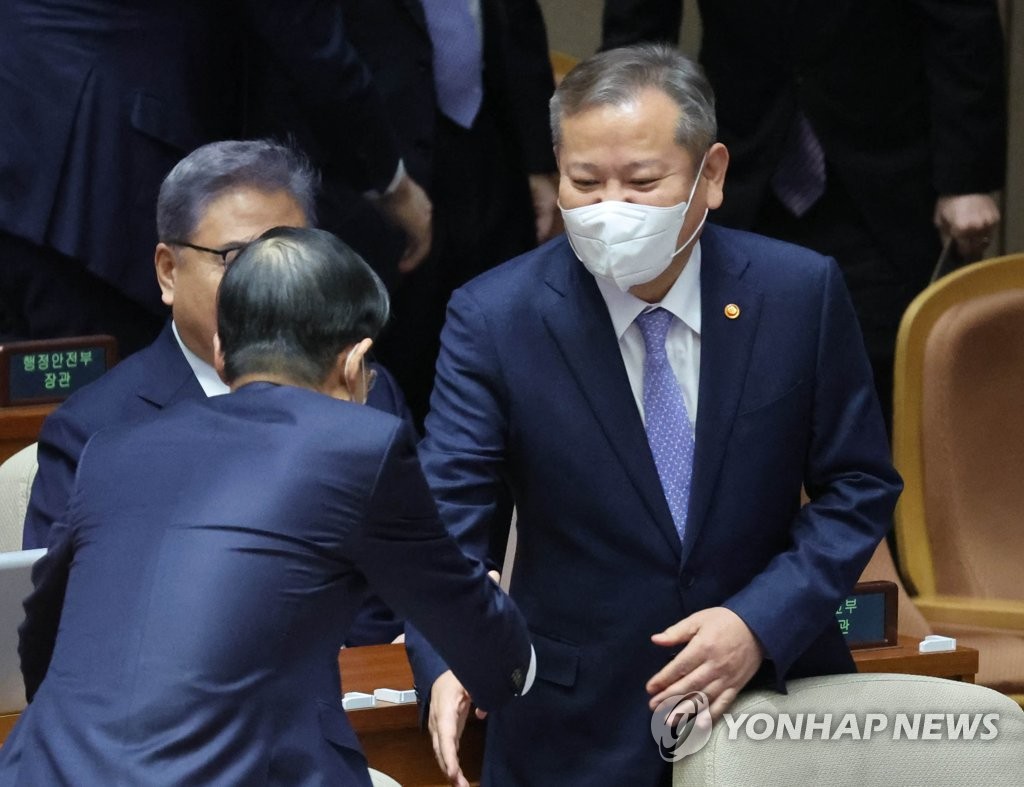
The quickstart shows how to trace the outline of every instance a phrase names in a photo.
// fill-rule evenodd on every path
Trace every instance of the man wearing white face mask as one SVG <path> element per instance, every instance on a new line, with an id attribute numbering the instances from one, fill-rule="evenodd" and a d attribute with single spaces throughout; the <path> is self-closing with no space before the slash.
<path id="1" fill-rule="evenodd" d="M 832 612 L 848 593 L 886 529 L 899 491 L 857 322 L 835 261 L 798 247 L 705 224 L 708 213 L 723 203 L 729 153 L 717 140 L 712 91 L 696 66 L 671 48 L 650 46 L 609 51 L 583 62 L 563 80 L 552 101 L 552 123 L 561 177 L 559 194 L 567 235 L 480 277 L 452 297 L 421 458 L 446 524 L 470 553 L 496 561 L 489 539 L 501 546 L 508 523 L 502 503 L 510 494 L 518 511 L 518 546 L 510 589 L 530 623 L 538 659 L 537 682 L 528 702 L 498 712 L 489 720 L 483 784 L 668 785 L 671 772 L 651 735 L 652 717 L 699 691 L 717 718 L 752 678 L 783 689 L 788 678 L 854 669 Z M 463 783 L 454 743 L 471 699 L 436 656 L 411 632 L 419 687 L 431 689 L 429 720 L 439 761 L 453 783 Z M 802 484 L 812 501 L 800 507 Z"/>

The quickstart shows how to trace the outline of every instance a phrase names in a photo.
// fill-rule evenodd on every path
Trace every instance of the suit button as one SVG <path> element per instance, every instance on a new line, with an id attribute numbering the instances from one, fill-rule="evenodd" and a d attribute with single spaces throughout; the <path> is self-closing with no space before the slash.
<path id="1" fill-rule="evenodd" d="M 425 74 L 430 72 L 432 64 L 430 60 L 424 59 L 420 59 L 415 62 L 421 74 L 422 73 Z"/>
<path id="2" fill-rule="evenodd" d="M 513 671 L 511 675 L 511 680 L 515 696 L 519 696 L 522 692 L 526 677 L 525 673 L 522 669 L 517 667 Z"/>
<path id="3" fill-rule="evenodd" d="M 695 579 L 694 575 L 689 572 L 685 572 L 680 575 L 680 583 L 682 587 L 688 589 L 694 585 Z"/>

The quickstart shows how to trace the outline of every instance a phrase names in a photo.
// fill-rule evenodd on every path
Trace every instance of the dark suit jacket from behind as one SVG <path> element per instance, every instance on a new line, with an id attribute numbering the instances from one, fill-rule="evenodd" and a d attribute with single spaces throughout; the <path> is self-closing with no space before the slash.
<path id="1" fill-rule="evenodd" d="M 939 247 L 932 216 L 938 195 L 984 193 L 1000 189 L 1005 179 L 1006 113 L 1002 30 L 995 0 L 833 0 L 827 3 L 805 0 L 770 3 L 702 0 L 700 7 L 703 34 L 700 58 L 715 91 L 720 140 L 728 146 L 731 156 L 725 202 L 714 221 L 745 228 L 754 226 L 797 110 L 805 113 L 822 145 L 833 176 L 839 179 L 887 257 L 922 285 L 936 259 L 921 253 Z M 608 0 L 606 45 L 676 39 L 679 26 L 664 21 L 682 6 L 681 0 Z"/>
<path id="2" fill-rule="evenodd" d="M 149 264 L 156 239 L 154 212 L 159 185 L 174 164 L 200 144 L 241 135 L 242 55 L 257 42 L 263 42 L 276 63 L 302 87 L 297 96 L 317 135 L 337 146 L 336 165 L 355 188 L 384 187 L 395 171 L 398 156 L 394 138 L 366 70 L 347 41 L 339 9 L 332 4 L 308 0 L 283 3 L 264 0 L 185 2 L 167 0 L 127 3 L 120 0 L 46 1 L 4 0 L 0 12 L 0 230 L 57 251 L 160 315 L 164 312 Z"/>
<path id="3" fill-rule="evenodd" d="M 509 522 L 498 515 L 508 489 L 517 507 L 518 544 L 510 591 L 529 621 L 538 657 L 537 683 L 523 702 L 489 718 L 484 784 L 652 785 L 667 782 L 668 770 L 651 735 L 645 684 L 675 653 L 652 644 L 649 636 L 702 609 L 725 605 L 745 621 L 766 650 L 765 673 L 782 689 L 787 678 L 853 670 L 852 659 L 834 619 L 835 605 L 850 590 L 889 524 L 900 484 L 892 465 L 858 325 L 835 261 L 794 246 L 708 225 L 701 238 L 701 359 L 694 467 L 685 540 L 679 543 L 605 304 L 595 283 L 561 237 L 474 280 L 454 294 L 449 308 L 432 407 L 419 453 L 445 523 L 469 553 L 487 559 L 491 539 L 503 540 Z M 444 664 L 418 648 L 414 660 L 419 686 L 428 686 Z M 726 318 L 727 304 L 739 306 L 737 319 Z M 801 483 L 812 501 L 800 507 Z"/>
<path id="4" fill-rule="evenodd" d="M 170 321 L 158 337 L 149 347 L 124 360 L 96 381 L 61 404 L 45 421 L 39 437 L 37 459 L 39 467 L 34 482 L 24 525 L 23 549 L 47 547 L 50 528 L 55 522 L 63 518 L 71 493 L 78 464 L 85 445 L 95 433 L 108 427 L 131 424 L 152 417 L 165 408 L 180 401 L 206 399 L 205 394 L 174 337 Z M 371 392 L 367 405 L 398 416 L 412 424 L 402 393 L 389 372 L 374 363 L 379 378 Z"/>
<path id="5" fill-rule="evenodd" d="M 367 583 L 419 626 L 455 666 L 484 707 L 498 707 L 519 692 L 531 657 L 525 623 L 515 606 L 444 531 L 417 460 L 411 431 L 395 416 L 299 388 L 255 382 L 230 395 L 180 404 L 141 424 L 102 432 L 91 440 L 82 457 L 68 519 L 56 526 L 50 550 L 36 565 L 19 647 L 30 703 L 1 753 L 0 781 L 9 784 L 122 784 L 369 785 L 365 760 L 342 709 L 337 667 L 338 644 L 356 614 Z"/>
<path id="6" fill-rule="evenodd" d="M 206 399 L 205 394 L 175 339 L 169 321 L 153 344 L 123 361 L 95 382 L 71 397 L 45 420 L 38 443 L 37 459 L 39 467 L 34 481 L 24 524 L 23 549 L 47 547 L 52 525 L 64 517 L 83 449 L 92 435 L 105 428 L 138 422 L 155 416 L 165 408 L 180 401 Z M 403 631 L 403 623 L 377 596 L 369 595 L 360 613 L 349 627 L 347 645 L 379 644 L 391 641 Z M 412 418 L 399 387 L 388 371 L 378 364 L 370 364 L 379 375 L 366 404 L 397 416 L 412 426 Z"/>

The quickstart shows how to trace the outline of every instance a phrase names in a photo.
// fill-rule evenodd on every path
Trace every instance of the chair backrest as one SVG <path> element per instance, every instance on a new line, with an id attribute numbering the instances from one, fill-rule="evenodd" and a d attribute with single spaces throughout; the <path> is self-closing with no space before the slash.
<path id="1" fill-rule="evenodd" d="M 36 453 L 37 443 L 32 443 L 9 458 L 0 465 L 0 552 L 6 552 L 20 550 L 22 545 L 24 520 L 33 481 L 37 471 Z"/>
<path id="2" fill-rule="evenodd" d="M 567 73 L 573 69 L 579 61 L 579 59 L 562 51 L 552 50 L 549 54 L 553 74 L 556 85 L 560 83 Z"/>
<path id="3" fill-rule="evenodd" d="M 1012 599 L 1024 599 L 1024 585 L 1019 578 L 1020 555 L 1024 552 L 1024 527 L 1020 526 L 1024 503 L 1024 407 L 1020 406 L 1024 383 L 1024 253 L 976 263 L 952 273 L 927 288 L 910 305 L 901 324 L 896 350 L 893 443 L 894 461 L 906 485 L 895 515 L 900 557 L 905 576 L 917 593 Z"/>
<path id="4" fill-rule="evenodd" d="M 25 551 L 17 551 L 0 554 L 0 714 L 18 713 L 26 707 L 25 689 L 21 671 L 18 650 L 19 639 L 18 628 L 25 619 L 23 600 L 32 590 L 31 570 L 36 560 L 46 553 L 45 548 Z"/>
<path id="5" fill-rule="evenodd" d="M 883 538 L 860 578 L 860 582 L 879 581 L 888 581 L 896 584 L 898 601 L 897 626 L 898 633 L 920 639 L 932 633 L 930 625 L 909 597 L 895 566 L 887 539 Z"/>
<path id="6" fill-rule="evenodd" d="M 764 690 L 742 692 L 725 717 L 714 725 L 704 747 L 674 764 L 673 787 L 702 787 L 758 784 L 764 787 L 812 784 L 838 787 L 896 783 L 922 785 L 951 784 L 1024 785 L 1024 712 L 1011 699 L 984 687 L 939 678 L 898 674 L 853 674 L 789 680 L 786 695 Z M 812 712 L 818 727 L 806 726 Z M 831 714 L 824 732 L 825 714 Z"/>

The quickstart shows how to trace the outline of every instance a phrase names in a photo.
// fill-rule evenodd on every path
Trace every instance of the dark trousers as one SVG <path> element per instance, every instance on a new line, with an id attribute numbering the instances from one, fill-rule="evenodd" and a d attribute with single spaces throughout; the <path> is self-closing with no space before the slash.
<path id="1" fill-rule="evenodd" d="M 429 191 L 433 204 L 433 242 L 431 254 L 417 270 L 402 279 L 393 291 L 391 323 L 378 343 L 376 357 L 394 374 L 403 390 L 417 424 L 421 426 L 429 406 L 446 307 L 452 291 L 480 273 L 535 246 L 534 220 L 526 173 L 516 166 L 518 152 L 507 148 L 494 114 L 485 102 L 472 129 L 463 129 L 439 115 L 433 160 L 433 178 Z"/>
<path id="2" fill-rule="evenodd" d="M 795 218 L 771 193 L 767 196 L 753 231 L 803 246 L 835 258 L 842 271 L 857 314 L 874 375 L 875 385 L 888 433 L 891 435 L 895 343 L 902 315 L 913 299 L 927 283 L 929 274 L 938 256 L 939 242 L 937 233 L 922 232 L 916 248 L 907 248 L 899 261 L 884 251 L 862 219 L 859 211 L 837 179 L 830 176 L 825 195 L 803 217 Z"/>
<path id="3" fill-rule="evenodd" d="M 107 283 L 93 276 L 77 262 L 51 249 L 39 246 L 20 238 L 0 232 L 0 328 L 7 340 L 44 339 L 107 333 L 117 338 L 119 355 L 123 357 L 151 343 L 159 333 L 167 315 L 157 315 L 129 298 Z"/>

